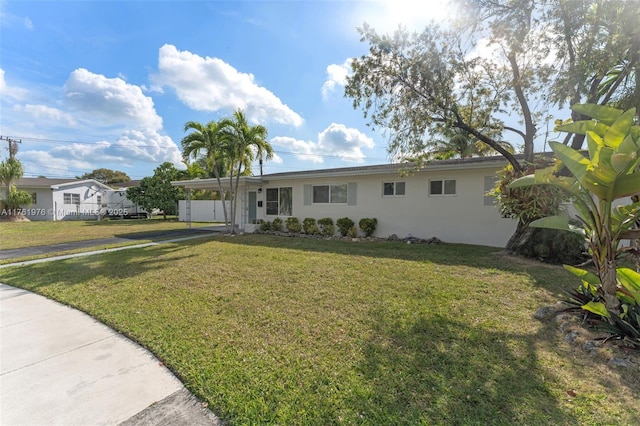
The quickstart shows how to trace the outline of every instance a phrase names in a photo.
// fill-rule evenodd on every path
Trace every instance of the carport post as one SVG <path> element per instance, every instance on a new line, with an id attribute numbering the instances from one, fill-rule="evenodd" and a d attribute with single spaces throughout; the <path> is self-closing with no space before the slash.
<path id="1" fill-rule="evenodd" d="M 186 201 L 185 205 L 186 215 L 187 229 L 191 229 L 191 203 L 190 205 L 191 199 L 191 189 L 189 188 L 185 188 L 186 196 Z"/>

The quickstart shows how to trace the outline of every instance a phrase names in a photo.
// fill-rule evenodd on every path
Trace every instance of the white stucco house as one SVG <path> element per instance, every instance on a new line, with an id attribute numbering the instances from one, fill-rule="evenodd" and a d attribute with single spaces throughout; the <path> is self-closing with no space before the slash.
<path id="1" fill-rule="evenodd" d="M 302 222 L 304 218 L 334 218 L 348 217 L 356 223 L 362 218 L 377 218 L 378 224 L 374 236 L 385 237 L 395 234 L 401 238 L 409 236 L 424 238 L 436 237 L 446 242 L 474 244 L 503 247 L 515 230 L 516 221 L 501 217 L 493 198 L 485 195 L 495 181 L 497 171 L 507 165 L 504 157 L 480 157 L 474 158 L 431 162 L 417 172 L 408 164 L 392 164 L 279 173 L 241 178 L 236 223 L 243 228 L 259 219 L 271 221 L 276 218 L 296 217 Z M 200 221 L 213 220 L 213 202 L 190 201 L 188 196 L 180 210 L 180 220 L 191 221 L 196 217 Z M 217 184 L 214 178 L 171 182 L 186 189 L 215 189 Z"/>
<path id="2" fill-rule="evenodd" d="M 32 196 L 32 204 L 22 210 L 25 216 L 31 220 L 84 220 L 97 219 L 102 205 L 102 192 L 111 188 L 93 179 L 85 180 L 38 178 L 22 178 L 14 183 L 17 189 L 29 192 Z"/>

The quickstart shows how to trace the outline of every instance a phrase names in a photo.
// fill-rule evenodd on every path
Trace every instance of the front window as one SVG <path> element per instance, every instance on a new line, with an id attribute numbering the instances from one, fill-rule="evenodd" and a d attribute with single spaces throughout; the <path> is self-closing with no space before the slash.
<path id="1" fill-rule="evenodd" d="M 292 187 L 284 187 L 280 188 L 267 188 L 266 193 L 266 215 L 273 215 L 292 216 Z"/>
<path id="2" fill-rule="evenodd" d="M 337 204 L 346 204 L 348 199 L 347 195 L 348 189 L 347 191 L 348 185 L 346 184 L 342 184 L 338 185 L 325 185 L 313 186 L 313 203 L 316 204 L 330 203 Z"/>
<path id="3" fill-rule="evenodd" d="M 449 196 L 456 195 L 456 180 L 431 180 L 429 183 L 429 196 Z"/>
<path id="4" fill-rule="evenodd" d="M 64 204 L 73 205 L 80 205 L 80 195 L 78 194 L 69 193 L 65 193 L 63 194 Z"/>

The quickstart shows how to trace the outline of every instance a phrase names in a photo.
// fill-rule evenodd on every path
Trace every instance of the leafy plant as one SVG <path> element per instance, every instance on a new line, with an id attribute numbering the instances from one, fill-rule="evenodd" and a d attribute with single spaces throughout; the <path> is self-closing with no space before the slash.
<path id="1" fill-rule="evenodd" d="M 302 224 L 302 228 L 304 233 L 310 235 L 315 235 L 320 233 L 319 229 L 314 218 L 305 218 Z"/>
<path id="2" fill-rule="evenodd" d="M 347 236 L 351 228 L 355 225 L 354 221 L 348 218 L 348 217 L 345 217 L 337 219 L 336 224 L 341 235 L 343 236 Z"/>
<path id="3" fill-rule="evenodd" d="M 271 231 L 273 228 L 272 223 L 269 221 L 262 221 L 260 224 L 260 231 L 265 232 Z"/>
<path id="4" fill-rule="evenodd" d="M 333 236 L 335 233 L 335 228 L 334 223 L 332 218 L 328 217 L 324 218 L 322 218 L 317 221 L 321 235 L 329 237 Z"/>
<path id="5" fill-rule="evenodd" d="M 617 295 L 620 302 L 620 313 L 616 314 L 607 309 L 600 286 L 600 279 L 594 274 L 585 270 L 565 265 L 566 269 L 582 279 L 582 284 L 576 289 L 568 293 L 571 298 L 568 302 L 576 308 L 585 311 L 585 318 L 598 330 L 612 334 L 623 339 L 629 344 L 640 349 L 640 273 L 628 268 L 617 268 L 616 273 L 619 285 Z"/>
<path id="6" fill-rule="evenodd" d="M 302 228 L 301 227 L 300 223 L 297 217 L 288 217 L 286 220 L 286 230 L 292 233 L 300 233 Z"/>
<path id="7" fill-rule="evenodd" d="M 281 232 L 283 227 L 283 221 L 281 218 L 277 217 L 272 221 L 271 225 L 271 229 L 274 231 Z"/>
<path id="8" fill-rule="evenodd" d="M 587 134 L 588 158 L 578 151 L 558 142 L 551 142 L 550 146 L 559 160 L 555 166 L 536 171 L 533 175 L 526 176 L 513 182 L 509 187 L 516 188 L 541 184 L 557 186 L 570 194 L 580 225 L 574 226 L 566 214 L 550 216 L 535 221 L 530 225 L 536 227 L 561 229 L 581 234 L 588 245 L 591 258 L 597 269 L 598 290 L 602 295 L 605 311 L 599 310 L 614 325 L 620 315 L 625 314 L 618 295 L 617 256 L 632 249 L 621 244 L 623 239 L 638 238 L 631 229 L 640 216 L 640 202 L 614 207 L 614 202 L 640 193 L 640 127 L 634 124 L 635 109 L 624 111 L 613 108 L 590 104 L 572 106 L 574 111 L 594 119 L 560 125 L 556 130 L 576 133 Z M 593 305 L 586 304 L 583 308 L 589 310 Z"/>
<path id="9" fill-rule="evenodd" d="M 354 225 L 350 227 L 347 232 L 347 236 L 351 238 L 357 238 L 358 236 L 358 230 L 356 226 Z"/>
<path id="10" fill-rule="evenodd" d="M 359 226 L 360 228 L 364 233 L 366 237 L 370 237 L 375 231 L 377 224 L 377 219 L 375 218 L 362 218 L 359 222 Z"/>

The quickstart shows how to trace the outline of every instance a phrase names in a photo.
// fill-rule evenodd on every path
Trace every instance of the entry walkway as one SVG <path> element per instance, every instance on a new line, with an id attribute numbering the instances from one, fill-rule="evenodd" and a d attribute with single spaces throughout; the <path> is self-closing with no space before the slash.
<path id="1" fill-rule="evenodd" d="M 81 312 L 30 292 L 0 283 L 0 425 L 218 425 L 222 422 L 183 387 L 180 381 L 149 352 L 135 343 Z M 142 245 L 155 245 L 205 236 L 200 234 Z M 61 257 L 77 257 L 104 252 L 109 250 L 98 250 Z M 135 245 L 110 250 L 130 249 L 141 245 Z M 48 258 L 31 262 L 51 261 L 56 258 Z M 13 264 L 0 267 L 17 266 Z"/>

